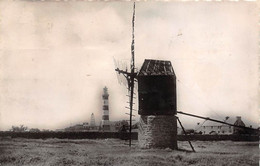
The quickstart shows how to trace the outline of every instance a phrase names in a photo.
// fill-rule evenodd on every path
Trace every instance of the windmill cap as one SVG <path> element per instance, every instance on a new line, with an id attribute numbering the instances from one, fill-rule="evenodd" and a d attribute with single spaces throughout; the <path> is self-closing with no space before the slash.
<path id="1" fill-rule="evenodd" d="M 175 76 L 175 74 L 172 66 L 171 61 L 162 60 L 146 59 L 145 60 L 142 66 L 140 72 L 139 70 L 138 76 L 143 76 L 158 75 L 166 75 Z"/>

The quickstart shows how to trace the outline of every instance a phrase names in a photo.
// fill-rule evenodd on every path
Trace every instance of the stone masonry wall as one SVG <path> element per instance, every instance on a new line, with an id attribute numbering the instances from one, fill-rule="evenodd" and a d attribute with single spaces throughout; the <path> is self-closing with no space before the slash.
<path id="1" fill-rule="evenodd" d="M 144 116 L 146 115 L 141 115 L 140 120 L 138 134 L 138 138 L 139 146 L 142 148 L 166 148 L 177 149 L 177 120 L 175 116 L 173 115 L 160 115 L 154 116 L 156 115 L 152 115 Z"/>

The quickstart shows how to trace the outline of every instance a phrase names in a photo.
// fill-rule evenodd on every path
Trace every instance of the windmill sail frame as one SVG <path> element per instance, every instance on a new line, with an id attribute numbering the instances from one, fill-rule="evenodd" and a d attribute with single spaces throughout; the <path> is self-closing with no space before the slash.
<path id="1" fill-rule="evenodd" d="M 127 82 L 128 90 L 130 94 L 129 95 L 129 108 L 130 112 L 129 115 L 130 119 L 129 138 L 129 146 L 131 147 L 132 124 L 132 120 L 133 114 L 132 115 L 133 109 L 133 103 L 135 83 L 137 74 L 137 72 L 135 72 L 135 60 L 134 53 L 135 49 L 134 48 L 135 45 L 134 38 L 135 40 L 134 35 L 135 11 L 135 3 L 134 1 L 133 9 L 132 26 L 132 35 L 131 52 L 131 60 L 130 67 L 131 71 L 129 73 L 126 68 L 126 70 L 122 70 L 117 67 L 115 70 L 119 75 L 121 74 L 126 78 Z"/>

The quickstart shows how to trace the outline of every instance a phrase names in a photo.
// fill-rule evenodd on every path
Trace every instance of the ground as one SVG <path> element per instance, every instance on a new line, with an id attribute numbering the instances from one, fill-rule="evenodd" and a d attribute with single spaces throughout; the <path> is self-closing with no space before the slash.
<path id="1" fill-rule="evenodd" d="M 86 139 L 80 140 L 58 139 L 48 139 L 44 140 L 40 139 L 25 139 L 19 138 L 15 139 L 7 138 L 0 138 L 0 165 L 46 165 L 50 166 L 77 165 L 84 165 L 88 166 L 95 165 L 132 166 L 168 166 L 173 165 L 180 166 L 193 165 L 198 166 L 223 165 L 227 166 L 254 165 L 258 166 L 259 158 L 259 151 L 258 142 L 243 142 L 221 141 L 193 141 L 192 143 L 197 153 L 189 152 L 190 148 L 188 142 L 178 142 L 179 148 L 184 149 L 179 151 L 168 149 L 151 149 L 147 150 L 138 148 L 137 141 L 133 141 L 134 145 L 130 148 L 128 147 L 127 142 L 116 139 L 104 139 L 94 140 Z"/>

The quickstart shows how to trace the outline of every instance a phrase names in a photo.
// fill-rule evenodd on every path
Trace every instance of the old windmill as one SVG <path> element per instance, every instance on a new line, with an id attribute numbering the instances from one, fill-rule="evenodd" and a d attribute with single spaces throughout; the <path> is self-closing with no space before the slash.
<path id="1" fill-rule="evenodd" d="M 178 121 L 185 134 L 185 130 L 176 113 L 220 123 L 249 130 L 257 130 L 250 128 L 228 123 L 224 121 L 216 120 L 208 117 L 204 117 L 188 113 L 182 112 L 177 110 L 177 103 L 176 76 L 170 61 L 146 59 L 138 73 L 135 67 L 135 38 L 134 34 L 135 16 L 135 2 L 133 6 L 132 29 L 131 55 L 130 70 L 129 72 L 125 64 L 126 69 L 119 68 L 117 63 L 115 61 L 116 67 L 115 71 L 116 71 L 120 82 L 123 82 L 127 87 L 129 94 L 129 113 L 126 113 L 130 116 L 129 141 L 129 146 L 131 146 L 131 140 L 133 109 L 133 102 L 135 86 L 135 81 L 138 81 L 138 87 L 139 105 L 138 114 L 141 115 L 138 133 L 139 146 L 146 148 L 155 147 L 169 147 L 177 150 L 177 123 Z M 188 141 L 193 151 L 195 151 L 190 141 Z M 120 76 L 124 76 L 126 79 L 121 80 Z"/>

